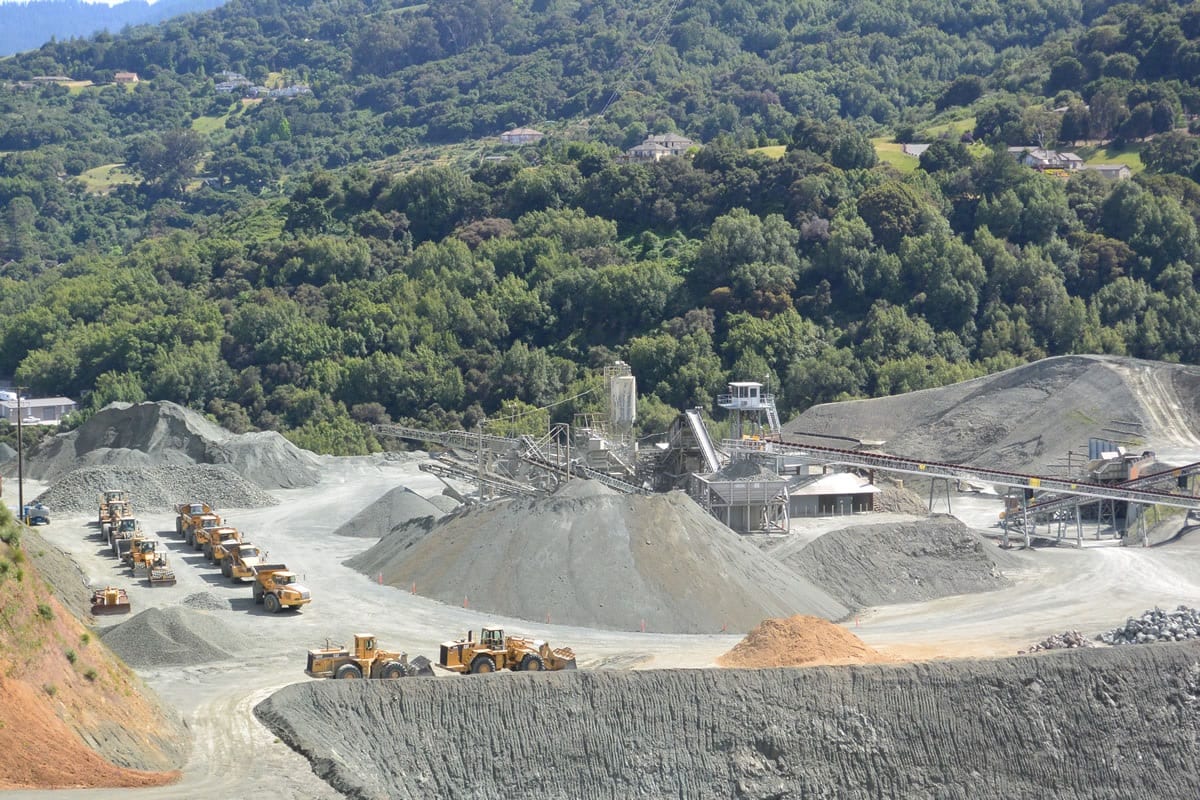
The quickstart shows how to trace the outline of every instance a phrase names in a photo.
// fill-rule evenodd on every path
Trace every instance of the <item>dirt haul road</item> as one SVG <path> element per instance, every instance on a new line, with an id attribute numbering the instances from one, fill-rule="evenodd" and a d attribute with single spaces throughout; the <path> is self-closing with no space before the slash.
<path id="1" fill-rule="evenodd" d="M 427 495 L 440 491 L 440 484 L 410 463 L 392 463 L 375 459 L 328 460 L 320 486 L 311 489 L 274 491 L 281 505 L 255 510 L 219 509 L 275 560 L 288 563 L 313 592 L 313 602 L 300 613 L 267 614 L 251 600 L 249 584 L 232 584 L 174 535 L 174 516 L 154 513 L 141 519 L 166 542 L 179 584 L 151 589 L 134 583 L 100 542 L 93 516 L 58 519 L 41 531 L 47 540 L 75 557 L 92 584 L 112 583 L 129 586 L 135 613 L 152 605 L 178 605 L 202 592 L 228 604 L 229 609 L 203 611 L 252 643 L 228 661 L 138 670 L 165 701 L 181 709 L 195 736 L 195 746 L 178 785 L 152 790 L 83 790 L 9 793 L 6 797 L 169 798 L 221 798 L 268 793 L 278 796 L 329 798 L 339 795 L 313 773 L 307 761 L 274 738 L 250 713 L 254 705 L 280 687 L 303 681 L 304 651 L 330 640 L 348 644 L 353 632 L 372 631 L 387 646 L 435 658 L 439 641 L 491 622 L 575 648 L 582 668 L 708 667 L 740 640 L 737 636 L 598 631 L 499 618 L 440 603 L 376 583 L 341 563 L 371 545 L 372 540 L 330 535 L 357 512 L 397 484 Z M 891 656 L 914 657 L 1008 655 L 1046 636 L 1073 627 L 1094 635 L 1151 606 L 1200 605 L 1200 537 L 1200 533 L 1159 549 L 1099 547 L 1082 550 L 1044 550 L 1015 554 L 1010 589 L 863 611 L 846 624 L 868 644 Z M 989 527 L 1000 507 L 997 499 L 956 501 L 961 516 Z M 447 675 L 436 680 L 471 680 Z"/>

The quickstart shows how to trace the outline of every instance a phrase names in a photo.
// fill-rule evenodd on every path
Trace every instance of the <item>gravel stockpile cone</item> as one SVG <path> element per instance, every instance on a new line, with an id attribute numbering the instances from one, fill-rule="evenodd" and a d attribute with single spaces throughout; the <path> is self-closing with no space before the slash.
<path id="1" fill-rule="evenodd" d="M 621 495 L 590 481 L 575 481 L 552 497 L 516 500 L 463 510 L 439 521 L 428 530 L 410 524 L 396 529 L 370 549 L 348 561 L 348 565 L 377 580 L 456 606 L 469 599 L 471 609 L 542 622 L 617 630 L 677 633 L 747 632 L 764 618 L 803 613 L 839 619 L 849 614 L 846 607 L 798 573 L 763 552 L 726 527 L 681 492 L 646 497 Z"/>
<path id="2" fill-rule="evenodd" d="M 766 619 L 731 650 L 717 659 L 717 663 L 724 667 L 756 668 L 882 662 L 888 660 L 846 629 L 818 617 L 798 615 L 784 619 Z"/>

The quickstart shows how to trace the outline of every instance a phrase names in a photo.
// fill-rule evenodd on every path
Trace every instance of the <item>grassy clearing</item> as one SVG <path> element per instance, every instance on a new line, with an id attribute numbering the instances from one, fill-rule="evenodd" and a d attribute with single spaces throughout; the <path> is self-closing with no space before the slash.
<path id="1" fill-rule="evenodd" d="M 119 185 L 136 183 L 137 178 L 125 169 L 124 164 L 118 163 L 100 166 L 84 172 L 78 178 L 84 182 L 86 191 L 97 194 L 106 194 Z"/>
<path id="2" fill-rule="evenodd" d="M 1076 154 L 1083 158 L 1088 165 L 1105 164 L 1125 164 L 1134 173 L 1142 172 L 1145 168 L 1140 156 L 1141 144 L 1127 144 L 1122 148 L 1109 145 L 1088 146 L 1076 149 Z"/>
<path id="3" fill-rule="evenodd" d="M 230 115 L 228 113 L 220 116 L 202 116 L 193 120 L 191 125 L 192 129 L 198 133 L 207 135 L 218 132 L 224 131 L 226 123 Z"/>
<path id="4" fill-rule="evenodd" d="M 91 80 L 79 80 L 77 81 L 68 81 L 61 84 L 68 87 L 69 94 L 74 95 L 80 94 L 87 88 L 95 85 Z"/>
<path id="5" fill-rule="evenodd" d="M 775 145 L 763 147 L 752 148 L 747 152 L 754 153 L 760 153 L 770 158 L 777 159 L 782 159 L 786 152 L 786 145 Z"/>
<path id="6" fill-rule="evenodd" d="M 911 172 L 916 170 L 919 164 L 919 158 L 903 153 L 903 144 L 891 141 L 889 137 L 877 137 L 871 140 L 877 155 L 880 161 L 887 163 L 902 172 Z"/>
<path id="7" fill-rule="evenodd" d="M 973 116 L 959 120 L 953 120 L 923 128 L 921 128 L 922 133 L 928 134 L 930 138 L 936 138 L 946 134 L 954 136 L 960 135 L 964 132 L 973 130 L 977 119 Z"/>

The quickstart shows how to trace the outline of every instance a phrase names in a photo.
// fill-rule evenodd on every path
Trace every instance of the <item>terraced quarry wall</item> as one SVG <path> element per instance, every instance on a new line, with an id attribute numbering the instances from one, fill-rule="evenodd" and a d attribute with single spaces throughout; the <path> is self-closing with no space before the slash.
<path id="1" fill-rule="evenodd" d="M 315 681 L 288 686 L 261 703 L 255 712 L 280 738 L 307 756 L 317 773 L 351 798 L 393 798 L 533 796 L 547 798 L 807 798 L 942 800 L 1018 799 L 1095 800 L 1139 798 L 1195 800 L 1200 790 L 1200 643 L 1064 651 L 999 660 L 768 670 L 591 671 L 376 682 Z"/>

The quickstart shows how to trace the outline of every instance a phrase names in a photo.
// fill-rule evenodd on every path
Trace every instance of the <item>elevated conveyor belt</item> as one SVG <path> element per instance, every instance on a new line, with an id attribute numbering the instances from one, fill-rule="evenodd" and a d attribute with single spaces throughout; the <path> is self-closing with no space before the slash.
<path id="1" fill-rule="evenodd" d="M 1083 482 L 1060 478 L 1017 473 L 971 466 L 926 461 L 884 454 L 813 446 L 791 445 L 769 440 L 725 440 L 722 445 L 729 453 L 748 457 L 786 455 L 804 457 L 816 463 L 831 464 L 940 478 L 985 482 L 1007 487 L 1039 489 L 1077 497 L 1118 500 L 1200 510 L 1200 498 L 1135 487 L 1131 488 Z"/>
<path id="2" fill-rule="evenodd" d="M 714 473 L 719 471 L 721 467 L 720 459 L 698 409 L 688 409 L 685 413 L 694 436 L 701 450 L 708 471 Z"/>
<path id="3" fill-rule="evenodd" d="M 1131 480 L 1118 483 L 1113 486 L 1124 489 L 1142 488 L 1177 480 L 1181 477 L 1186 477 L 1200 473 L 1200 461 L 1180 467 L 1148 474 Z M 1083 502 L 1078 496 L 1055 494 L 1032 500 L 1027 504 L 1027 513 L 1041 517 L 1048 513 Z"/>

